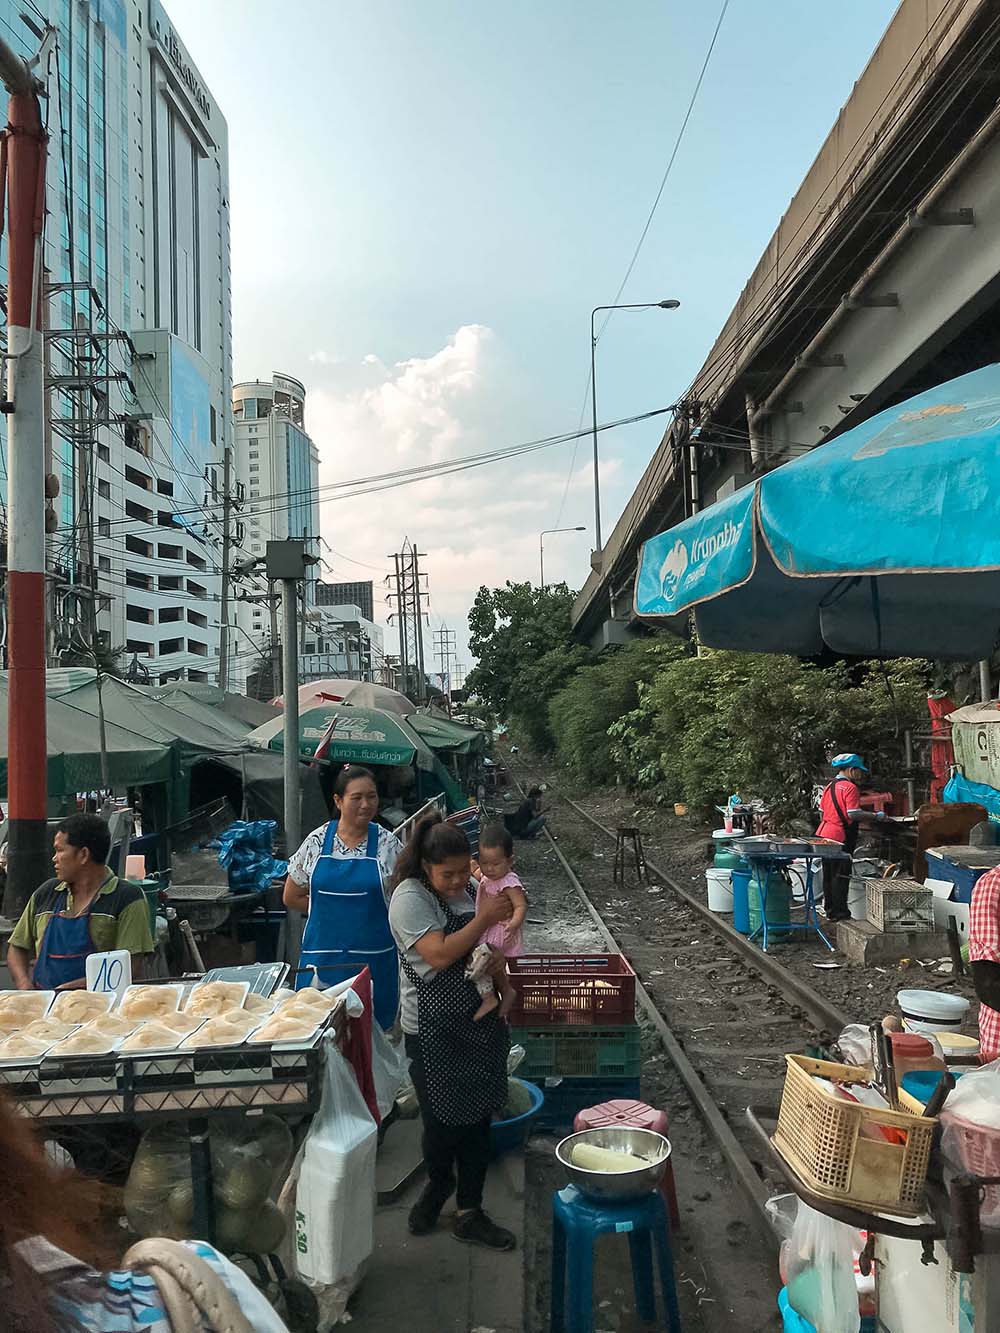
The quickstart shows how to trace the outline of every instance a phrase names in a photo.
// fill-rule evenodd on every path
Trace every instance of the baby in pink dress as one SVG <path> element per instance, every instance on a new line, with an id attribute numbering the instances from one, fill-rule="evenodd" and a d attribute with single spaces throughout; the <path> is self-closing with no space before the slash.
<path id="1" fill-rule="evenodd" d="M 521 882 L 513 870 L 513 837 L 503 824 L 489 825 L 480 834 L 478 865 L 477 911 L 486 896 L 493 897 L 506 893 L 511 901 L 513 912 L 509 920 L 491 927 L 482 938 L 482 942 L 500 950 L 508 957 L 518 957 L 523 951 L 522 927 L 527 914 L 527 899 Z"/>

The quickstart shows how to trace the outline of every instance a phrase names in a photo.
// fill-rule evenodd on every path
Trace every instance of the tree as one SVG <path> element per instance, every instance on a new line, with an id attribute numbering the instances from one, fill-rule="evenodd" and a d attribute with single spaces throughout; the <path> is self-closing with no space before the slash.
<path id="1" fill-rule="evenodd" d="M 500 716 L 521 724 L 534 744 L 545 749 L 552 743 L 547 723 L 548 701 L 590 657 L 586 650 L 571 642 L 570 614 L 574 596 L 565 583 L 549 585 L 544 590 L 530 584 L 508 582 L 501 588 L 480 587 L 469 615 L 470 651 L 480 660 L 466 680 L 466 689 L 474 693 Z"/>

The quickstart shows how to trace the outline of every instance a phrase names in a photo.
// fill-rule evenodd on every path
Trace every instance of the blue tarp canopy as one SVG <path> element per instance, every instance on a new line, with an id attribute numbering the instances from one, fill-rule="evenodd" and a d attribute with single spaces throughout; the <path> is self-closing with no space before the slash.
<path id="1" fill-rule="evenodd" d="M 786 465 L 644 544 L 635 581 L 635 613 L 683 633 L 692 610 L 700 639 L 706 646 L 813 656 L 825 646 L 842 655 L 921 656 L 974 660 L 989 656 L 1000 633 L 1000 365 L 991 365 L 922 393 Z"/>

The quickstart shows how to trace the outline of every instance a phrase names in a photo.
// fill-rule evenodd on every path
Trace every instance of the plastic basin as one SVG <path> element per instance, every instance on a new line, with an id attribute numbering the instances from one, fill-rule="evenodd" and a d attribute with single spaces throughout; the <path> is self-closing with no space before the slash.
<path id="1" fill-rule="evenodd" d="M 511 1079 L 529 1092 L 532 1104 L 528 1110 L 513 1118 L 493 1122 L 491 1126 L 491 1157 L 495 1160 L 508 1152 L 523 1146 L 528 1135 L 531 1125 L 541 1110 L 545 1100 L 543 1090 L 534 1084 L 518 1078 Z"/>

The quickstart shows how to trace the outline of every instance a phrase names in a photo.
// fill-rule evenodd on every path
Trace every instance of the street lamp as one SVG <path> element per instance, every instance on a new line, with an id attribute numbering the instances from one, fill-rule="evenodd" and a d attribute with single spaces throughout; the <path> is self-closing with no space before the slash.
<path id="1" fill-rule="evenodd" d="M 557 533 L 575 532 L 586 531 L 583 525 L 578 526 L 544 530 L 540 533 L 539 538 L 540 580 L 540 587 L 543 592 L 545 587 L 544 576 L 544 568 L 543 539 L 545 535 L 549 535 Z"/>
<path id="2" fill-rule="evenodd" d="M 593 464 L 594 472 L 595 520 L 595 549 L 599 554 L 602 549 L 600 502 L 598 436 L 596 388 L 596 350 L 595 317 L 597 313 L 618 310 L 641 310 L 658 308 L 664 310 L 675 310 L 681 305 L 678 299 L 667 299 L 654 303 L 640 303 L 598 306 L 591 313 L 591 379 L 592 401 Z"/>

